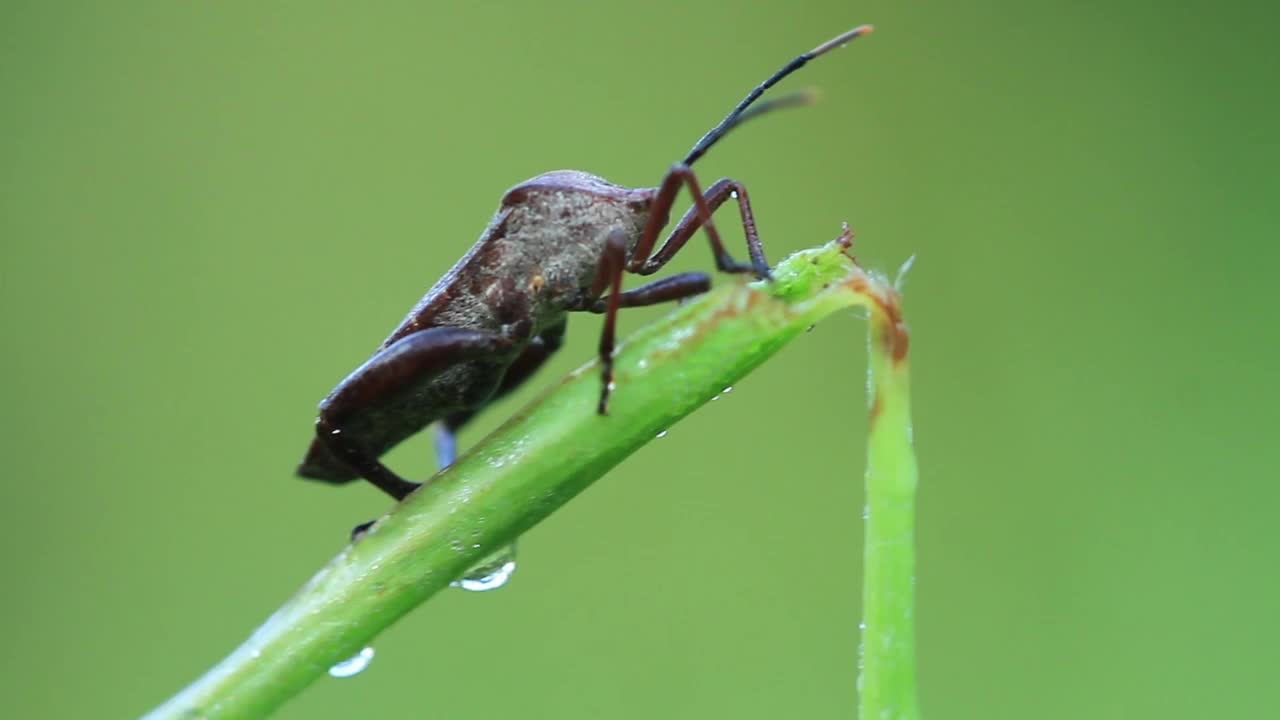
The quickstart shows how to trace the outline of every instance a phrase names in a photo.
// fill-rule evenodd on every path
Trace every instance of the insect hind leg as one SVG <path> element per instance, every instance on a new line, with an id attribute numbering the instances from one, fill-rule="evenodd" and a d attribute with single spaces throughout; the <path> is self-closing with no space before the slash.
<path id="1" fill-rule="evenodd" d="M 318 443 L 323 444 L 332 456 L 397 500 L 401 500 L 418 485 L 398 476 L 377 460 L 377 453 L 365 448 L 369 440 L 351 432 L 349 424 L 373 408 L 384 407 L 411 388 L 461 362 L 508 351 L 514 341 L 493 332 L 455 327 L 434 327 L 407 335 L 376 354 L 343 382 L 321 405 L 316 427 Z"/>
<path id="2" fill-rule="evenodd" d="M 501 382 L 487 404 L 497 401 L 524 383 L 562 346 L 566 329 L 567 321 L 562 319 L 533 338 L 512 363 L 505 373 Z M 456 433 L 477 414 L 478 410 L 467 410 L 451 414 L 434 427 L 434 442 L 438 469 L 443 470 L 454 463 L 457 453 Z"/>
<path id="3" fill-rule="evenodd" d="M 541 333 L 530 342 L 512 364 L 490 401 L 499 398 L 524 382 L 562 345 L 566 322 L 562 320 Z M 454 463 L 457 453 L 457 433 L 477 412 L 469 410 L 455 413 L 433 425 L 433 439 L 438 469 L 443 470 Z M 356 526 L 351 533 L 351 538 L 354 542 L 367 531 L 377 520 L 372 520 Z M 410 483 L 414 488 L 418 484 Z"/>

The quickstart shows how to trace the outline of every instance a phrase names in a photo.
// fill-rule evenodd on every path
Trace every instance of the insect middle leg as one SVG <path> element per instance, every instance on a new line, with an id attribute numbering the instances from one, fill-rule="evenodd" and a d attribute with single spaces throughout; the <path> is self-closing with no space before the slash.
<path id="1" fill-rule="evenodd" d="M 648 306 L 665 302 L 678 301 L 709 291 L 711 286 L 711 277 L 706 273 L 698 271 L 680 273 L 652 281 L 632 289 L 619 293 L 619 308 L 638 307 Z M 609 296 L 593 298 L 584 296 L 578 303 L 569 307 L 569 311 L 579 311 L 602 314 L 607 312 Z"/>
<path id="2" fill-rule="evenodd" d="M 704 273 L 684 273 L 650 282 L 625 293 L 621 291 L 623 271 L 626 264 L 628 235 L 621 231 L 614 231 L 607 237 L 605 249 L 595 280 L 579 304 L 569 309 L 605 313 L 605 318 L 598 349 L 602 372 L 602 389 L 598 407 L 598 414 L 607 414 L 608 401 L 613 385 L 613 354 L 616 342 L 616 319 L 619 308 L 625 305 L 635 307 L 681 299 L 705 292 L 710 288 L 710 278 Z M 606 288 L 610 290 L 607 298 L 599 298 Z"/>

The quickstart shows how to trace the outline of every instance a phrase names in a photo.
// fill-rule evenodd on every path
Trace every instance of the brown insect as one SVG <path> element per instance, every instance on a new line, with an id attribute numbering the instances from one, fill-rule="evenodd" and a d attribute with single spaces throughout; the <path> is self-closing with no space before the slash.
<path id="1" fill-rule="evenodd" d="M 701 272 L 680 273 L 622 291 L 623 272 L 647 276 L 659 271 L 700 228 L 706 233 L 718 271 L 770 276 L 745 187 L 733 179 L 718 179 L 703 192 L 691 166 L 732 128 L 771 109 L 804 101 L 800 95 L 755 104 L 765 91 L 809 61 L 872 30 L 868 25 L 846 32 L 793 59 L 750 92 L 718 125 L 703 136 L 680 163 L 673 165 L 656 188 L 626 188 L 581 171 L 561 170 L 540 175 L 510 188 L 480 239 L 427 293 L 369 360 L 354 370 L 320 403 L 315 438 L 297 472 L 304 477 L 340 484 L 363 477 L 399 501 L 419 485 L 394 473 L 378 460 L 388 449 L 433 423 L 437 423 L 437 461 L 442 468 L 454 462 L 456 432 L 482 408 L 525 381 L 562 344 L 568 312 L 603 313 L 606 318 L 598 347 L 604 380 L 597 411 L 605 415 L 613 386 L 612 358 L 618 309 L 683 299 L 710 289 L 710 276 Z M 737 201 L 750 261 L 738 262 L 728 253 L 712 220 L 714 211 L 731 198 Z M 688 187 L 694 203 L 655 251 L 680 187 Z"/>

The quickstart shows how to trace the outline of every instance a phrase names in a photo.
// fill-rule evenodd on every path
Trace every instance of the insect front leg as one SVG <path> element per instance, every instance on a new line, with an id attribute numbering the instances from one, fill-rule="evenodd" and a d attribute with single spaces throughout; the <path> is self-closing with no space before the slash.
<path id="1" fill-rule="evenodd" d="M 700 227 L 706 232 L 718 269 L 724 272 L 739 273 L 752 272 L 759 278 L 767 278 L 771 276 L 758 235 L 745 188 L 738 182 L 727 179 L 718 180 L 704 195 L 700 189 L 694 172 L 688 165 L 678 164 L 670 169 L 658 189 L 643 233 L 627 263 L 626 270 L 643 275 L 652 274 L 668 262 L 687 242 Z M 728 199 L 737 195 L 751 262 L 739 263 L 726 250 L 712 219 L 713 212 Z M 687 185 L 693 197 L 693 204 L 655 255 L 650 256 L 662 228 L 667 224 L 677 191 L 682 184 Z"/>
<path id="2" fill-rule="evenodd" d="M 771 277 L 759 236 L 748 194 L 744 186 L 736 180 L 721 178 L 712 184 L 703 195 L 709 213 L 713 213 L 729 199 L 735 198 L 738 204 L 745 237 L 751 262 L 749 266 L 738 265 L 739 271 L 753 270 L 760 279 Z M 639 266 L 633 271 L 641 275 L 653 274 L 671 260 L 704 223 L 703 214 L 696 205 L 687 210 L 658 250 L 650 257 L 642 262 L 633 257 L 632 263 Z"/>

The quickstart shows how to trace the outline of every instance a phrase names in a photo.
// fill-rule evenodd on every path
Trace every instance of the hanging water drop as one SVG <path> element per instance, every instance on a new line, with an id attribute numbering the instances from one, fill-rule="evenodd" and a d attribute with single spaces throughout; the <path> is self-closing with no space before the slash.
<path id="1" fill-rule="evenodd" d="M 476 571 L 450 584 L 453 586 L 471 592 L 482 592 L 500 588 L 508 582 L 515 571 L 517 564 L 513 561 L 507 561 L 493 568 L 488 572 L 483 573 Z"/>
<path id="2" fill-rule="evenodd" d="M 473 592 L 480 592 L 492 590 L 502 587 L 510 580 L 516 569 L 516 549 L 513 543 L 486 558 L 468 571 L 463 577 L 451 583 L 451 586 Z"/>
<path id="3" fill-rule="evenodd" d="M 657 433 L 656 438 L 662 438 L 666 436 L 668 431 L 664 429 Z"/>
<path id="4" fill-rule="evenodd" d="M 730 385 L 731 386 L 727 386 L 722 390 L 722 394 L 726 394 L 732 392 L 734 388 Z"/>
<path id="5" fill-rule="evenodd" d="M 329 675 L 336 678 L 345 678 L 355 676 L 367 668 L 373 659 L 375 652 L 372 647 L 365 647 L 360 652 L 348 659 L 338 663 L 329 668 Z"/>

